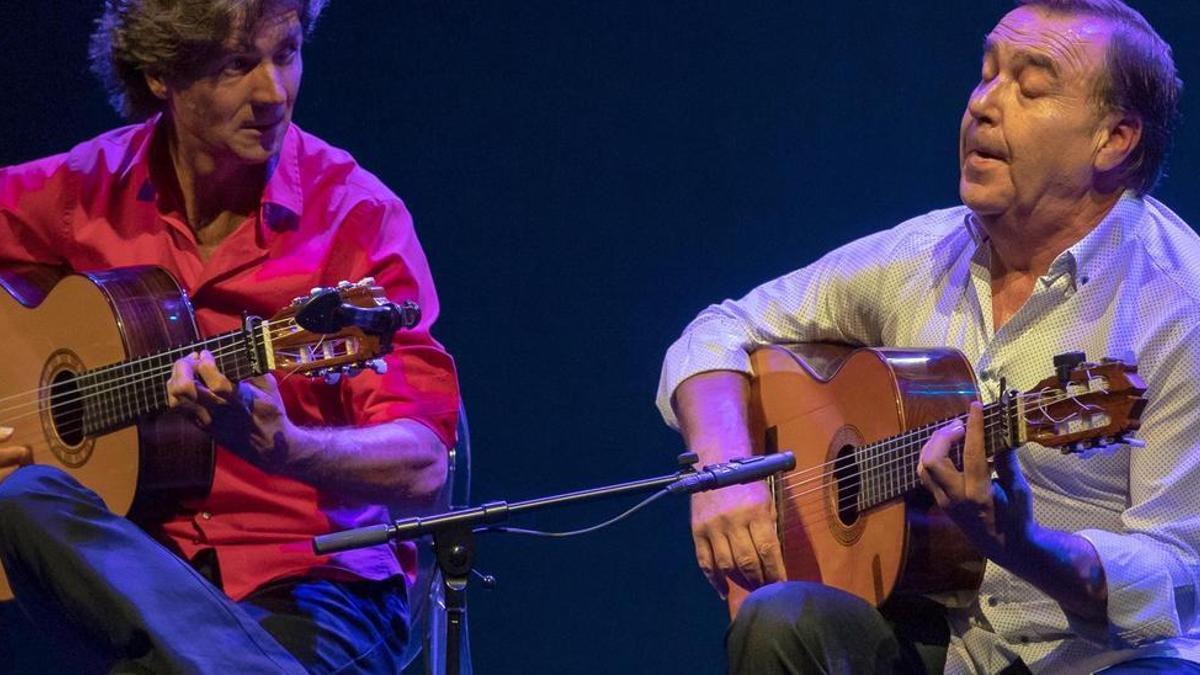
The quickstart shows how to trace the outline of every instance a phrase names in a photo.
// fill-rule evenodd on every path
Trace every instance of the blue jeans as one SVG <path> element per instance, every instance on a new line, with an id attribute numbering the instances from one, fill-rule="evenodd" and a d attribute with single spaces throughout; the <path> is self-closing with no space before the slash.
<path id="1" fill-rule="evenodd" d="M 38 644 L 11 644 L 15 633 L 0 625 L 0 640 L 7 640 L 0 663 L 2 671 L 22 670 L 91 672 L 278 673 L 395 672 L 408 634 L 408 615 L 402 580 L 345 583 L 303 578 L 270 583 L 236 604 L 195 569 L 128 520 L 110 513 L 97 495 L 57 468 L 33 465 L 18 470 L 0 483 L 0 556 L 21 608 L 37 629 Z M 14 620 L 10 607 L 0 614 Z"/>

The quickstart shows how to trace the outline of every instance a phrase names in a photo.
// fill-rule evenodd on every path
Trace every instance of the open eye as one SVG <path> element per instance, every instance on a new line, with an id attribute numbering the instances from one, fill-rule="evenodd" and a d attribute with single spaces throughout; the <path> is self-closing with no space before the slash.
<path id="1" fill-rule="evenodd" d="M 278 50 L 275 55 L 274 60 L 277 64 L 284 65 L 294 61 L 300 50 L 299 45 L 295 43 L 287 43 Z"/>
<path id="2" fill-rule="evenodd" d="M 223 67 L 224 72 L 231 74 L 241 74 L 246 73 L 254 69 L 258 61 L 250 56 L 231 56 L 225 63 Z"/>

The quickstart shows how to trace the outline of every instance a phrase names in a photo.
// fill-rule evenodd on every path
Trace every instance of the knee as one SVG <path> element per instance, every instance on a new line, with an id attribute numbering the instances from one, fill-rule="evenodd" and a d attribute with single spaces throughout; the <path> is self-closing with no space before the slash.
<path id="1" fill-rule="evenodd" d="M 6 530 L 27 523 L 45 510 L 45 506 L 60 501 L 73 492 L 82 488 L 73 478 L 58 468 L 45 465 L 30 465 L 18 469 L 0 482 L 0 530 Z"/>
<path id="2" fill-rule="evenodd" d="M 820 645 L 829 642 L 833 637 L 844 638 L 841 629 L 848 623 L 878 624 L 883 629 L 887 625 L 872 606 L 854 595 L 817 583 L 807 582 L 787 582 L 768 585 L 753 592 L 742 605 L 731 629 L 762 647 L 771 648 L 784 644 Z"/>

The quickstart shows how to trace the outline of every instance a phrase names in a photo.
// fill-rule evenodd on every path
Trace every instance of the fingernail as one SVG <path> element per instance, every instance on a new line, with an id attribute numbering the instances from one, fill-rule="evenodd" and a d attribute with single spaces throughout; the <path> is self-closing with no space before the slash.
<path id="1" fill-rule="evenodd" d="M 14 433 L 14 428 L 4 426 L 0 426 L 0 437 L 6 438 L 10 436 Z"/>

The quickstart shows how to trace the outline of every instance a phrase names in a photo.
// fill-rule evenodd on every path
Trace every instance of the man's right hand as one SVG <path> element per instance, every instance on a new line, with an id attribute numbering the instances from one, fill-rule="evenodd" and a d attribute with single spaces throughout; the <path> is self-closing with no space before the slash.
<path id="1" fill-rule="evenodd" d="M 18 468 L 31 463 L 32 459 L 31 449 L 25 446 L 3 446 L 2 444 L 10 439 L 14 433 L 14 429 L 7 427 L 0 427 L 0 480 L 2 480 Z"/>
<path id="2" fill-rule="evenodd" d="M 766 481 L 750 484 L 732 486 L 715 491 L 698 493 L 691 497 L 691 526 L 698 562 L 709 582 L 722 597 L 728 596 L 730 580 L 749 590 L 784 579 L 784 567 L 780 545 L 776 532 L 773 502 Z"/>
<path id="3" fill-rule="evenodd" d="M 784 568 L 780 545 L 776 534 L 773 502 L 766 481 L 693 494 L 691 528 L 699 565 L 710 583 L 723 598 L 728 596 L 730 580 L 749 590 L 784 578 Z M 753 454 L 755 448 L 749 433 L 747 417 L 749 381 L 744 374 L 728 371 L 710 371 L 693 376 L 680 384 L 674 394 L 674 405 L 687 446 L 699 456 L 702 464 L 718 463 Z"/>

